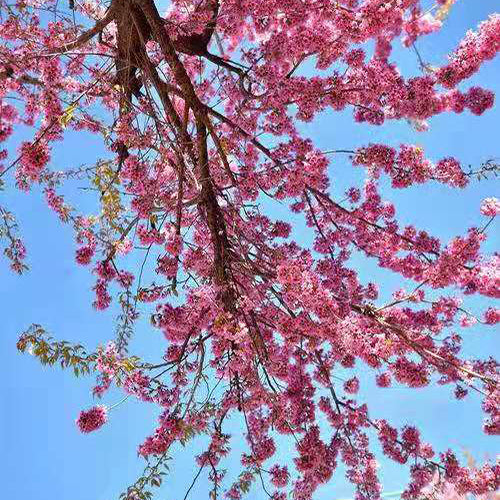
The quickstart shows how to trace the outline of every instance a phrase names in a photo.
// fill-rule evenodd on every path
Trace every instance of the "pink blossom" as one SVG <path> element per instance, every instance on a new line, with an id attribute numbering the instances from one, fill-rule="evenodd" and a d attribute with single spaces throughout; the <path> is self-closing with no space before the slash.
<path id="1" fill-rule="evenodd" d="M 80 412 L 80 414 L 76 422 L 78 427 L 80 431 L 84 433 L 88 433 L 98 429 L 107 422 L 107 410 L 105 406 L 96 406 L 88 410 Z"/>
<path id="2" fill-rule="evenodd" d="M 466 466 L 450 449 L 438 454 L 409 419 L 401 429 L 388 420 L 377 420 L 359 395 L 361 374 L 374 378 L 376 393 L 394 385 L 417 389 L 436 384 L 457 404 L 467 404 L 467 390 L 474 386 L 482 396 L 483 430 L 490 435 L 499 433 L 498 363 L 491 357 L 476 357 L 464 338 L 479 328 L 474 315 L 478 306 L 481 329 L 499 323 L 500 313 L 490 301 L 500 297 L 498 274 L 500 255 L 488 252 L 492 221 L 473 220 L 455 235 L 417 225 L 425 219 L 419 205 L 437 200 L 436 212 L 449 209 L 445 196 L 476 181 L 452 149 L 437 158 L 417 144 L 399 142 L 397 133 L 423 131 L 447 112 L 480 115 L 494 106 L 494 93 L 467 80 L 500 51 L 499 17 L 496 13 L 464 36 L 450 56 L 412 45 L 421 37 L 448 28 L 443 18 L 455 0 L 438 0 L 438 5 L 416 0 L 224 0 L 174 0 L 159 14 L 154 0 L 74 2 L 75 15 L 49 16 L 52 0 L 12 1 L 0 20 L 0 169 L 8 187 L 11 173 L 21 190 L 39 183 L 48 205 L 74 235 L 76 265 L 90 266 L 94 309 L 109 311 L 116 319 L 116 341 L 93 352 L 45 338 L 35 324 L 18 344 L 49 365 L 62 355 L 66 366 L 77 355 L 98 372 L 92 393 L 101 398 L 112 385 L 158 410 L 158 422 L 138 448 L 139 456 L 163 460 L 200 433 L 202 449 L 192 458 L 215 494 L 237 499 L 262 478 L 285 493 L 270 493 L 274 499 L 312 500 L 341 467 L 355 490 L 356 500 L 378 500 L 382 493 L 376 453 L 407 467 L 411 480 L 402 498 L 416 500 L 425 495 L 484 495 L 498 487 L 498 465 Z M 319 145 L 316 118 L 338 113 L 388 142 L 359 144 L 351 133 L 352 144 Z M 1 248 L 16 272 L 24 271 L 26 251 L 12 215 L 1 208 L 0 223 Z M 151 359 L 140 359 L 127 351 L 131 337 L 139 342 L 144 319 L 161 347 L 150 351 Z M 77 422 L 83 433 L 98 429 L 107 419 L 105 406 L 82 412 Z M 488 197 L 481 205 L 481 214 L 493 218 L 500 202 Z M 225 458 L 242 468 L 228 486 Z M 101 141 L 102 157 L 87 160 L 92 140 Z M 393 121 L 403 124 L 394 136 L 376 129 Z M 235 421 L 245 442 L 234 444 L 228 430 Z M 418 203 L 405 205 L 410 198 L 394 194 L 394 189 L 413 191 Z M 433 200 L 426 197 L 438 183 L 447 186 Z M 291 443 L 293 456 L 286 464 L 278 459 Z M 65 152 L 56 166 L 53 170 L 52 151 Z M 440 486 L 433 475 L 438 466 L 446 482 Z M 412 58 L 399 58 L 405 47 L 411 50 Z M 80 137 L 68 148 L 68 133 Z M 20 144 L 18 154 L 5 144 Z M 490 162 L 479 173 L 492 172 Z M 44 245 L 58 245 L 49 237 Z"/>
<path id="3" fill-rule="evenodd" d="M 80 248 L 76 251 L 76 256 L 75 258 L 77 263 L 81 265 L 86 265 L 90 263 L 93 255 L 94 254 L 94 250 L 92 246 L 88 245 L 85 246 Z"/>
<path id="4" fill-rule="evenodd" d="M 359 381 L 357 377 L 353 377 L 345 382 L 344 385 L 344 390 L 348 393 L 354 394 L 358 392 L 359 388 Z"/>
<path id="5" fill-rule="evenodd" d="M 275 486 L 280 488 L 285 487 L 288 483 L 289 479 L 289 475 L 288 470 L 286 466 L 281 467 L 277 464 L 270 468 L 271 481 Z"/>
<path id="6" fill-rule="evenodd" d="M 491 197 L 483 200 L 481 204 L 481 208 L 480 210 L 483 215 L 487 216 L 492 217 L 496 215 L 500 212 L 500 202 L 496 197 Z"/>

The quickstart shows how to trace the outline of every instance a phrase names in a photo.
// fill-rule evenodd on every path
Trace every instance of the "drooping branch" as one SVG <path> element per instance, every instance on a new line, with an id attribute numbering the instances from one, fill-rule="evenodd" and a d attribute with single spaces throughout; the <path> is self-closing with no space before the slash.
<path id="1" fill-rule="evenodd" d="M 76 40 L 67 43 L 58 48 L 51 50 L 51 53 L 60 54 L 73 50 L 82 46 L 104 30 L 115 18 L 117 12 L 118 12 L 120 4 L 120 0 L 113 0 L 104 17 L 96 22 L 94 26 L 79 36 Z"/>

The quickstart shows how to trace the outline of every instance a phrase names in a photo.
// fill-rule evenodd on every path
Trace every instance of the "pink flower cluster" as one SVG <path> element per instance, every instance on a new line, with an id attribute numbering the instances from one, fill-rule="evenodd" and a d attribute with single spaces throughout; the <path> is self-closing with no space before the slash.
<path id="1" fill-rule="evenodd" d="M 46 142 L 39 140 L 32 143 L 28 142 L 23 142 L 19 150 L 20 156 L 20 162 L 16 174 L 18 186 L 23 189 L 28 189 L 31 182 L 39 180 L 41 173 L 48 164 L 50 157 L 49 148 Z"/>
<path id="2" fill-rule="evenodd" d="M 84 433 L 88 433 L 97 430 L 105 424 L 107 420 L 107 410 L 105 406 L 96 406 L 86 411 L 82 411 L 76 421 L 76 423 L 80 431 Z"/>
<path id="3" fill-rule="evenodd" d="M 481 495 L 498 487 L 499 466 L 464 467 L 451 452 L 437 454 L 412 424 L 399 429 L 386 420 L 372 420 L 360 389 L 360 371 L 370 372 L 377 388 L 447 385 L 449 397 L 465 403 L 472 386 L 483 394 L 484 432 L 495 436 L 499 432 L 498 364 L 493 359 L 471 359 L 462 352 L 461 328 L 499 324 L 500 310 L 484 300 L 500 297 L 498 278 L 500 256 L 483 252 L 491 221 L 477 217 L 484 227 L 464 227 L 460 235 L 442 239 L 415 225 L 404 223 L 395 198 L 384 192 L 437 181 L 458 190 L 474 182 L 452 152 L 433 162 L 419 146 L 377 144 L 322 151 L 313 140 L 314 120 L 320 113 L 351 112 L 357 123 L 381 126 L 388 120 L 408 122 L 423 132 L 434 117 L 447 112 L 481 114 L 494 106 L 494 93 L 481 87 L 456 88 L 499 51 L 500 17 L 497 13 L 468 33 L 445 65 L 436 69 L 427 64 L 424 46 L 413 72 L 397 65 L 396 42 L 409 47 L 420 37 L 441 29 L 441 18 L 454 1 L 440 0 L 429 12 L 420 0 L 223 0 L 173 0 L 164 16 L 167 30 L 141 29 L 136 22 L 111 22 L 94 36 L 79 36 L 99 19 L 113 17 L 113 9 L 101 1 L 75 2 L 78 25 L 62 14 L 55 22 L 36 13 L 52 0 L 13 2 L 0 21 L 0 143 L 25 126 L 35 128 L 32 140 L 21 143 L 12 172 L 22 190 L 40 182 L 50 208 L 75 231 L 76 262 L 94 274 L 95 309 L 120 308 L 116 341 L 92 355 L 98 375 L 94 394 L 100 398 L 115 382 L 127 394 L 161 408 L 157 427 L 138 448 L 141 457 L 161 456 L 202 433 L 207 445 L 194 459 L 218 494 L 237 500 L 264 476 L 276 491 L 270 493 L 272 500 L 311 500 L 319 487 L 329 482 L 341 463 L 356 490 L 356 500 L 379 500 L 381 493 L 377 460 L 368 438 L 376 433 L 385 456 L 410 468 L 411 481 L 402 498 L 418 500 L 434 486 L 434 467 L 441 469 L 451 492 Z M 89 136 L 104 141 L 106 161 L 52 173 L 49 162 L 54 147 L 65 148 L 67 131 L 87 141 Z M 136 320 L 141 314 L 157 330 L 164 345 L 154 362 L 124 356 Z M 223 459 L 232 451 L 228 426 L 240 422 L 245 448 L 238 453 L 241 475 L 226 489 Z M 10 217 L 1 217 L 0 235 L 9 238 L 5 252 L 15 270 L 23 270 L 24 246 L 13 232 Z M 97 406 L 81 413 L 76 423 L 82 432 L 91 432 L 106 423 L 107 408 Z M 154 1 L 134 1 L 134 19 L 149 23 L 156 18 Z M 401 282 L 393 294 L 373 278 L 371 263 Z M 367 175 L 344 176 L 339 164 L 345 152 Z M 499 212 L 500 201 L 490 197 L 481 202 L 480 213 L 491 218 Z M 121 43 L 131 35 L 135 43 L 124 75 Z M 278 461 L 284 440 L 294 443 L 293 460 Z M 82 192 L 65 188 L 73 181 L 89 181 L 90 189 Z M 86 193 L 105 210 L 91 210 L 80 198 Z M 468 298 L 482 296 L 470 312 Z M 199 48 L 209 38 L 208 53 Z M 119 8 L 124 17 L 133 11 Z M 0 162 L 9 157 L 3 148 Z"/>
<path id="4" fill-rule="evenodd" d="M 438 81 L 444 86 L 450 88 L 454 87 L 463 80 L 473 75 L 485 61 L 492 59 L 500 49 L 500 14 L 493 14 L 485 21 L 480 24 L 477 32 L 469 31 L 464 39 L 451 57 L 449 65 L 440 68 L 437 74 Z"/>
<path id="5" fill-rule="evenodd" d="M 166 411 L 160 416 L 159 420 L 160 424 L 153 435 L 146 438 L 145 442 L 139 446 L 138 453 L 145 457 L 149 455 L 160 455 L 166 452 L 170 446 L 182 433 L 179 420 L 178 418 Z"/>
<path id="6" fill-rule="evenodd" d="M 500 202 L 496 197 L 491 197 L 483 200 L 481 204 L 480 210 L 482 214 L 489 217 L 493 217 L 500 213 Z"/>
<path id="7" fill-rule="evenodd" d="M 430 34 L 439 30 L 442 26 L 442 22 L 434 17 L 431 13 L 422 14 L 421 9 L 414 9 L 410 18 L 405 22 L 404 27 L 405 34 L 403 38 L 403 44 L 407 47 L 411 46 L 416 41 L 418 37 Z"/>
<path id="8" fill-rule="evenodd" d="M 456 158 L 446 158 L 441 160 L 435 165 L 425 158 L 423 149 L 409 145 L 401 145 L 399 153 L 393 148 L 380 144 L 371 144 L 366 147 L 358 149 L 353 160 L 353 165 L 362 165 L 370 168 L 377 177 L 380 171 L 386 172 L 392 179 L 392 185 L 396 188 L 404 188 L 416 183 L 423 183 L 431 180 L 435 180 L 456 187 L 463 188 L 469 182 Z"/>

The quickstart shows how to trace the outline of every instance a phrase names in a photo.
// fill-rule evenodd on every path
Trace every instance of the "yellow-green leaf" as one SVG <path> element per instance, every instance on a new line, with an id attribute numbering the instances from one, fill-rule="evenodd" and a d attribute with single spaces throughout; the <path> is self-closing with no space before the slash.
<path id="1" fill-rule="evenodd" d="M 60 118 L 60 124 L 64 127 L 66 127 L 69 122 L 70 122 L 77 107 L 77 103 L 74 103 L 69 106 L 68 107 Z"/>

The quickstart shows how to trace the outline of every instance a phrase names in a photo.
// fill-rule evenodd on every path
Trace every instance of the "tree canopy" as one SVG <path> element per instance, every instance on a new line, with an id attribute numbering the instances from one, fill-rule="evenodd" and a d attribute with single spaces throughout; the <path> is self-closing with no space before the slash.
<path id="1" fill-rule="evenodd" d="M 164 464 L 179 442 L 187 446 L 200 433 L 208 437 L 208 447 L 192 456 L 200 473 L 207 473 L 212 486 L 207 498 L 241 499 L 254 483 L 262 486 L 262 498 L 309 500 L 319 486 L 330 483 L 340 462 L 356 490 L 356 500 L 378 500 L 381 494 L 374 441 L 388 458 L 409 467 L 411 479 L 401 497 L 408 500 L 472 493 L 483 499 L 500 486 L 500 467 L 492 461 L 477 465 L 463 463 L 452 450 L 435 450 L 415 426 L 395 427 L 389 419 L 372 418 L 369 407 L 358 395 L 361 381 L 355 367 L 367 367 L 381 392 L 393 383 L 417 389 L 435 383 L 449 387 L 466 405 L 470 392 L 481 394 L 485 434 L 500 434 L 498 364 L 494 358 L 478 359 L 462 354 L 462 330 L 499 322 L 499 254 L 486 255 L 481 249 L 500 205 L 495 197 L 486 198 L 477 210 L 477 224 L 448 241 L 400 220 L 396 205 L 385 199 L 381 184 L 398 191 L 420 184 L 441 183 L 459 191 L 482 177 L 494 178 L 499 168 L 493 159 L 468 169 L 453 155 L 431 160 L 419 145 L 360 144 L 356 149 L 321 150 L 301 127 L 327 112 L 352 112 L 353 121 L 381 127 L 404 120 L 421 132 L 428 128 L 427 120 L 444 113 L 482 114 L 494 106 L 494 93 L 466 82 L 500 49 L 500 15 L 493 14 L 468 33 L 441 66 L 431 66 L 418 51 L 416 40 L 442 29 L 455 0 L 174 0 L 170 4 L 144 0 L 70 0 L 68 5 L 54 0 L 1 0 L 0 46 L 0 170 L 2 188 L 28 190 L 41 185 L 49 207 L 74 231 L 76 246 L 75 265 L 86 266 L 95 278 L 95 310 L 120 305 L 115 340 L 90 353 L 82 346 L 54 339 L 36 323 L 20 336 L 17 349 L 33 353 L 42 363 L 72 369 L 75 375 L 96 373 L 95 397 L 103 399 L 110 386 L 122 387 L 125 396 L 156 404 L 162 409 L 157 426 L 137 450 L 148 461 L 143 475 L 121 495 L 128 500 L 148 499 L 161 483 Z M 63 148 L 69 131 L 99 137 L 106 152 L 91 165 L 57 170 L 50 164 L 55 148 Z M 26 272 L 26 251 L 14 214 L 1 202 L 0 235 L 13 272 Z M 165 349 L 154 360 L 139 359 L 128 347 L 141 314 L 165 337 Z M 231 453 L 231 428 L 225 424 L 235 415 L 241 420 L 247 450 L 238 457 L 242 473 L 228 485 L 220 461 Z M 393 290 L 391 301 L 380 300 L 381 283 L 366 281 L 359 271 L 365 260 L 394 274 L 410 288 Z M 364 171 L 364 182 L 348 187 L 342 199 L 331 195 L 333 157 Z M 99 404 L 81 412 L 76 423 L 82 432 L 92 432 L 108 422 L 112 408 Z M 396 43 L 415 53 L 413 77 L 398 68 Z M 27 128 L 32 135 L 14 151 L 7 144 Z M 88 188 L 70 199 L 64 188 L 77 180 Z M 290 218 L 276 219 L 272 207 L 276 201 L 287 207 Z M 310 243 L 292 223 L 298 216 L 311 234 Z M 473 295 L 484 297 L 473 313 L 466 303 Z M 281 446 L 290 457 L 286 464 L 279 459 Z M 446 200 L 436 200 L 436 209 L 445 209 Z"/>

